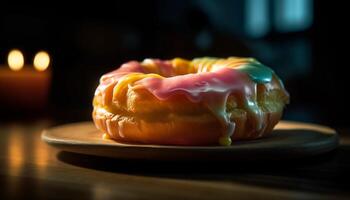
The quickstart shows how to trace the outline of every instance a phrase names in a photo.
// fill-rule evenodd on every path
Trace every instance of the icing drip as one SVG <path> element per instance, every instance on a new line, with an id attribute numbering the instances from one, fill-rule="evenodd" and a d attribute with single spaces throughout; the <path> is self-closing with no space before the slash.
<path id="1" fill-rule="evenodd" d="M 251 97 L 256 84 L 250 81 L 245 74 L 233 69 L 227 68 L 222 68 L 212 72 L 203 72 L 200 74 L 187 74 L 187 75 L 171 77 L 166 79 L 154 78 L 146 78 L 135 82 L 135 85 L 141 85 L 160 100 L 165 100 L 173 95 L 184 94 L 191 101 L 196 103 L 201 102 L 212 112 L 222 125 L 222 130 L 224 138 L 228 138 L 233 134 L 235 126 L 234 122 L 231 123 L 230 116 L 226 111 L 226 107 L 228 96 L 233 93 L 236 93 L 249 98 Z M 253 101 L 246 99 L 245 101 L 247 105 Z M 251 109 L 254 105 L 250 105 Z"/>

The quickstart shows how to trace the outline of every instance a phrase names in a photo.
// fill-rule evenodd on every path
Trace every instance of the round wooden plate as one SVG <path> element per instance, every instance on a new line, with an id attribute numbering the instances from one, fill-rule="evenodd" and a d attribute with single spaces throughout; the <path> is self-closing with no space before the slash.
<path id="1" fill-rule="evenodd" d="M 266 138 L 249 141 L 234 142 L 231 146 L 174 146 L 131 144 L 119 143 L 112 140 L 102 139 L 102 133 L 96 129 L 92 122 L 83 122 L 64 125 L 44 130 L 42 134 L 42 139 L 49 144 L 66 151 L 90 155 L 128 159 L 176 160 L 219 160 L 223 159 L 238 160 L 271 160 L 296 158 L 320 154 L 331 151 L 337 147 L 338 143 L 338 136 L 335 130 L 324 126 L 319 125 L 288 121 L 281 121 L 275 128 L 272 135 Z"/>

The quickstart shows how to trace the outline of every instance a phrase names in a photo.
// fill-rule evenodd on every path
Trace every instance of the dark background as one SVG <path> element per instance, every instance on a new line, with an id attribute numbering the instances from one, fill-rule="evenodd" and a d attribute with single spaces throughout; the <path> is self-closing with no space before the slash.
<path id="1" fill-rule="evenodd" d="M 349 13 L 345 2 L 301 0 L 237 0 L 233 1 L 223 0 L 219 1 L 209 0 L 185 1 L 141 1 L 130 0 L 113 3 L 98 2 L 73 5 L 53 3 L 46 5 L 28 3 L 11 5 L 0 2 L 0 64 L 5 64 L 8 51 L 18 47 L 26 57 L 32 58 L 37 50 L 46 50 L 51 56 L 53 77 L 50 91 L 49 104 L 41 111 L 34 111 L 29 108 L 21 109 L 0 104 L 0 120 L 28 120 L 42 118 L 47 118 L 66 122 L 90 119 L 91 102 L 95 88 L 101 75 L 118 67 L 121 63 L 131 60 L 142 60 L 149 57 L 167 59 L 178 57 L 190 58 L 205 56 L 225 57 L 230 56 L 249 56 L 254 57 L 272 68 L 279 74 L 291 96 L 291 103 L 287 106 L 284 119 L 321 123 L 335 127 L 349 127 L 349 116 L 348 77 L 347 73 L 349 65 L 347 59 Z"/>

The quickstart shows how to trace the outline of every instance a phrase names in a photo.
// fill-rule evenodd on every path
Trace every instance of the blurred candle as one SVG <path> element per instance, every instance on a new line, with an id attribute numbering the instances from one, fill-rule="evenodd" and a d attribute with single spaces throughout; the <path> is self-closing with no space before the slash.
<path id="1" fill-rule="evenodd" d="M 47 52 L 43 51 L 41 51 L 37 53 L 34 58 L 33 64 L 36 70 L 41 71 L 45 71 L 48 67 L 50 62 L 50 58 Z"/>
<path id="2" fill-rule="evenodd" d="M 14 71 L 18 71 L 22 69 L 24 65 L 24 57 L 21 51 L 15 49 L 11 51 L 10 52 L 8 56 L 8 64 L 10 69 Z"/>
<path id="3" fill-rule="evenodd" d="M 24 63 L 25 59 L 21 51 L 16 49 L 9 52 L 7 60 L 9 66 L 3 65 L 0 66 L 0 105 L 8 110 L 20 111 L 25 110 L 30 111 L 46 109 L 47 105 L 51 76 L 51 72 L 48 68 L 50 63 L 50 58 L 48 53 L 42 51 L 37 53 L 35 57 L 32 65 L 25 65 Z"/>

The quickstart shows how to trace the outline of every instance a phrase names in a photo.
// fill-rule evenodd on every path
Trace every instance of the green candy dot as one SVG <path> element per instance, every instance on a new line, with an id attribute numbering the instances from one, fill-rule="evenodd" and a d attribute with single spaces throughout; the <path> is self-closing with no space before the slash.
<path id="1" fill-rule="evenodd" d="M 257 62 L 252 62 L 254 63 L 250 63 L 239 66 L 234 69 L 236 69 L 242 72 L 247 73 L 254 82 L 259 83 L 267 83 L 271 81 L 273 72 L 270 68 L 263 65 Z"/>

